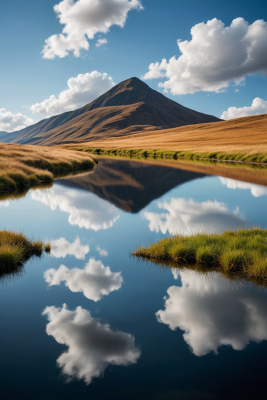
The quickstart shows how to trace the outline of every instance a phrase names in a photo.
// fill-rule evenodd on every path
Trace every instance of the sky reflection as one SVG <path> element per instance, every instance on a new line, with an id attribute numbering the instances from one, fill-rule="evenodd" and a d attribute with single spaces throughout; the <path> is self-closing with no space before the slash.
<path id="1" fill-rule="evenodd" d="M 52 249 L 51 253 L 54 257 L 59 258 L 64 258 L 68 255 L 72 255 L 76 258 L 80 260 L 84 260 L 86 255 L 87 254 L 88 254 L 90 250 L 89 245 L 81 245 L 78 235 L 73 243 L 68 242 L 65 238 L 62 237 L 56 240 L 53 240 L 49 243 L 51 243 Z"/>
<path id="2" fill-rule="evenodd" d="M 252 195 L 255 197 L 267 196 L 267 187 L 255 184 L 253 184 L 236 180 L 228 178 L 220 177 L 219 178 L 220 180 L 223 185 L 227 186 L 228 189 L 237 189 L 250 190 Z"/>
<path id="3" fill-rule="evenodd" d="M 133 336 L 127 333 L 120 331 L 112 331 L 109 324 L 102 324 L 91 317 L 90 312 L 78 306 L 74 311 L 67 310 L 65 303 L 62 308 L 50 307 L 45 308 L 42 315 L 47 315 L 49 322 L 46 327 L 46 332 L 49 336 L 53 336 L 58 343 L 68 346 L 68 350 L 62 353 L 57 360 L 57 365 L 62 368 L 63 373 L 70 380 L 75 378 L 82 379 L 89 385 L 94 377 L 99 377 L 105 370 L 109 364 L 126 366 L 137 362 L 142 352 L 135 346 L 135 340 Z"/>
<path id="4" fill-rule="evenodd" d="M 213 351 L 217 353 L 219 347 L 225 345 L 229 345 L 235 350 L 243 350 L 251 341 L 260 342 L 267 339 L 267 298 L 259 292 L 251 289 L 242 290 L 242 288 L 235 287 L 229 283 L 220 275 L 215 272 L 212 276 L 202 275 L 188 270 L 180 272 L 182 285 L 181 287 L 173 286 L 167 290 L 168 296 L 165 297 L 165 309 L 157 311 L 156 315 L 158 322 L 168 325 L 170 329 L 175 330 L 178 328 L 185 332 L 183 335 L 184 339 L 196 356 L 203 356 Z M 175 270 L 174 277 L 177 278 L 177 270 Z"/>

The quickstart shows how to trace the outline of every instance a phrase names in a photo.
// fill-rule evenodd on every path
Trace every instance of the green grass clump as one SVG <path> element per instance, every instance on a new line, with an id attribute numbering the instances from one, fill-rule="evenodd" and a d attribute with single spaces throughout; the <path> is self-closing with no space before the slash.
<path id="1" fill-rule="evenodd" d="M 2 230 L 0 233 L 0 275 L 11 272 L 19 266 L 20 266 L 28 260 L 33 256 L 37 256 L 40 257 L 44 251 L 50 253 L 51 249 L 51 245 L 40 240 L 35 241 L 30 239 L 21 232 L 14 232 L 6 230 Z"/>
<path id="2" fill-rule="evenodd" d="M 250 278 L 254 278 L 262 280 L 267 280 L 267 229 L 254 228 L 250 229 L 240 229 L 236 231 L 228 230 L 218 234 L 211 234 L 199 233 L 189 236 L 176 235 L 172 237 L 162 239 L 155 243 L 147 247 L 141 246 L 134 251 L 132 255 L 145 258 L 156 261 L 166 261 L 175 262 L 181 264 L 196 264 L 196 266 L 214 267 L 222 270 L 227 273 L 230 272 L 238 272 L 243 274 Z"/>

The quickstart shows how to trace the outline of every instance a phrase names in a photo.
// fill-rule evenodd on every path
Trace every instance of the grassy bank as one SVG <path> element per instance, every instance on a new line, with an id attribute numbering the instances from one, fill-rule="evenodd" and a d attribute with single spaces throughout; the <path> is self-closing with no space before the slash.
<path id="1" fill-rule="evenodd" d="M 256 228 L 251 229 L 242 229 L 235 231 L 228 230 L 220 234 L 209 234 L 200 233 L 187 237 L 177 235 L 169 238 L 165 238 L 147 247 L 141 246 L 134 251 L 131 255 L 161 262 L 168 261 L 174 262 L 180 264 L 195 264 L 196 266 L 215 267 L 226 272 L 238 272 L 249 278 L 263 280 L 267 280 L 267 229 L 264 230 Z"/>
<path id="2" fill-rule="evenodd" d="M 0 275 L 11 272 L 19 266 L 20 266 L 28 260 L 33 256 L 41 256 L 44 251 L 50 253 L 51 249 L 51 245 L 40 240 L 35 241 L 30 239 L 22 233 L 18 232 L 14 232 L 6 230 L 2 230 L 0 233 Z"/>
<path id="3" fill-rule="evenodd" d="M 32 185 L 36 184 L 41 181 L 52 181 L 56 175 L 61 172 L 84 168 L 93 168 L 97 162 L 97 158 L 90 154 L 58 148 L 4 144 L 0 144 L 0 192 Z"/>
<path id="4" fill-rule="evenodd" d="M 177 159 L 200 160 L 225 161 L 232 162 L 255 163 L 262 163 L 267 164 L 267 154 L 261 153 L 248 154 L 242 153 L 235 153 L 213 152 L 204 152 L 200 153 L 183 151 L 157 150 L 132 149 L 124 148 L 126 149 L 99 148 L 87 147 L 89 148 L 77 147 L 77 149 L 83 152 L 87 152 L 96 154 L 101 155 L 112 155 L 138 157 L 168 158 Z"/>

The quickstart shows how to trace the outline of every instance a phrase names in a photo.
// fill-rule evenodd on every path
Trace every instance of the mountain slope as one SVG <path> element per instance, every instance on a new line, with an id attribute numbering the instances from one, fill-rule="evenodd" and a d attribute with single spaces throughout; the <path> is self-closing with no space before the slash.
<path id="1" fill-rule="evenodd" d="M 56 144 L 72 142 L 86 141 L 113 136 L 124 135 L 139 131 L 146 130 L 165 129 L 180 126 L 220 121 L 216 117 L 200 113 L 185 107 L 167 98 L 160 93 L 152 89 L 146 84 L 137 78 L 131 78 L 115 86 L 97 99 L 89 104 L 77 110 L 49 118 L 39 122 L 16 133 L 16 137 L 12 142 L 27 144 L 25 143 L 40 144 Z"/>

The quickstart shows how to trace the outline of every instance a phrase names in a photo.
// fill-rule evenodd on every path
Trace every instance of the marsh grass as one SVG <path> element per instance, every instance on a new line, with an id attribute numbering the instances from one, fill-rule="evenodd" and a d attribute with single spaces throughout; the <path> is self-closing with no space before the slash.
<path id="1" fill-rule="evenodd" d="M 81 148 L 77 147 L 77 150 L 84 152 L 88 152 L 100 155 L 116 155 L 121 156 L 140 157 L 149 158 L 147 157 L 158 158 L 187 159 L 190 160 L 202 160 L 223 161 L 243 163 L 260 163 L 267 164 L 267 154 L 261 153 L 245 154 L 247 153 L 238 153 L 234 152 L 232 153 L 216 151 L 214 152 L 202 152 L 200 153 L 196 152 L 182 151 L 160 150 L 153 150 L 121 148 L 95 148 L 91 147 L 85 148 Z"/>
<path id="2" fill-rule="evenodd" d="M 133 251 L 132 255 L 145 258 L 151 261 L 162 262 L 170 262 L 178 264 L 194 264 L 196 268 L 201 267 L 221 270 L 225 273 L 238 273 L 248 278 L 259 280 L 267 280 L 267 229 L 263 230 L 259 228 L 253 228 L 251 229 L 240 229 L 236 231 L 228 230 L 218 234 L 211 234 L 199 233 L 188 236 L 176 235 L 172 237 L 162 239 L 155 243 L 147 247 L 141 246 Z"/>
<path id="3" fill-rule="evenodd" d="M 0 191 L 14 190 L 20 188 L 38 184 L 40 182 L 49 182 L 53 181 L 54 177 L 64 171 L 69 171 L 84 168 L 93 168 L 97 162 L 97 158 L 92 155 L 76 151 L 68 150 L 60 148 L 32 146 L 5 144 L 0 144 Z"/>
<path id="4" fill-rule="evenodd" d="M 15 232 L 6 230 L 2 230 L 0 233 L 0 274 L 1 276 L 6 273 L 10 273 L 16 270 L 32 257 L 35 256 L 40 257 L 44 251 L 50 253 L 51 249 L 51 245 L 41 240 L 32 240 L 21 232 Z"/>

